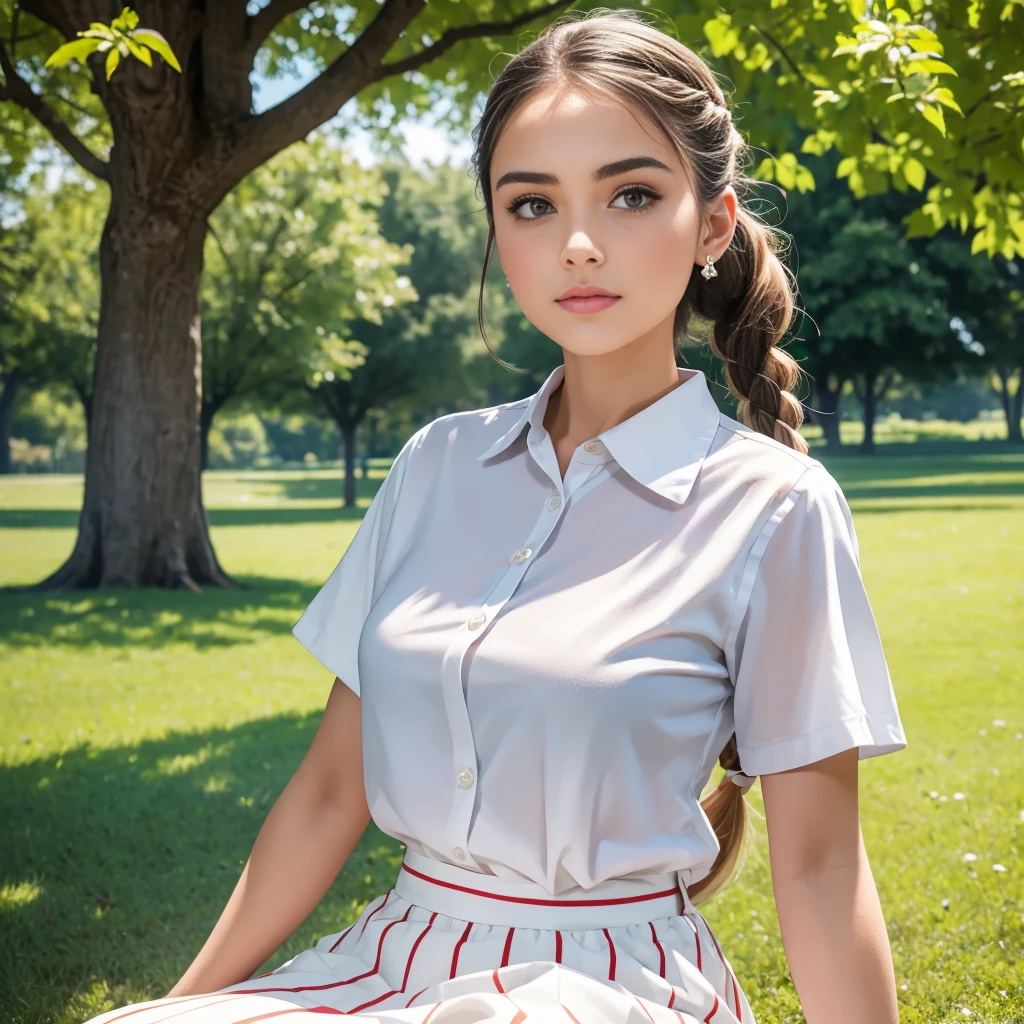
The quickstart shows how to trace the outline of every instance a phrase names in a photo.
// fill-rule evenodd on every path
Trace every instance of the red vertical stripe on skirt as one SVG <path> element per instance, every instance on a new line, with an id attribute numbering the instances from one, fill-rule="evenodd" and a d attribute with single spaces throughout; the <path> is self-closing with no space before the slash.
<path id="1" fill-rule="evenodd" d="M 659 973 L 661 978 L 665 979 L 666 963 L 666 957 L 664 949 L 658 939 L 653 921 L 649 923 L 653 942 L 658 950 L 660 956 Z"/>
<path id="2" fill-rule="evenodd" d="M 385 906 L 393 890 L 389 890 L 385 895 L 383 902 L 368 915 L 364 921 L 358 937 L 361 939 L 369 920 L 381 909 Z"/>
<path id="3" fill-rule="evenodd" d="M 411 904 L 403 917 L 392 921 L 383 929 L 379 940 L 376 958 L 374 965 L 370 970 L 350 978 L 335 982 L 316 985 L 268 988 L 259 988 L 236 990 L 236 994 L 259 994 L 271 992 L 284 992 L 317 991 L 335 988 L 356 982 L 379 972 L 383 943 L 389 930 L 397 924 L 405 922 L 412 910 Z"/>
<path id="4" fill-rule="evenodd" d="M 654 1020 L 650 1013 L 639 998 L 635 996 L 634 997 L 645 1013 L 652 1022 L 652 1024 L 655 1024 Z"/>
<path id="5" fill-rule="evenodd" d="M 333 952 L 353 928 L 356 922 L 353 922 L 350 926 L 343 931 L 335 943 L 330 947 L 329 952 Z"/>
<path id="6" fill-rule="evenodd" d="M 504 967 L 508 965 L 513 938 L 514 928 L 510 927 L 507 936 L 504 947 L 502 959 L 500 966 Z"/>
<path id="7" fill-rule="evenodd" d="M 574 1024 L 582 1024 L 573 1013 L 563 1004 L 561 1004 L 562 1008 Z"/>
<path id="8" fill-rule="evenodd" d="M 346 1011 L 350 1014 L 354 1014 L 395 995 L 403 994 L 407 986 L 413 960 L 418 946 L 432 926 L 434 921 L 437 916 L 437 912 L 433 912 L 426 926 L 415 941 L 410 951 L 400 989 L 390 991 L 365 1003 Z"/>
<path id="9" fill-rule="evenodd" d="M 651 930 L 652 940 L 658 950 L 660 958 L 659 969 L 659 975 L 662 979 L 666 979 L 666 955 L 663 947 L 657 936 L 653 921 L 648 923 Z M 672 984 L 669 1000 L 666 1007 L 672 1010 L 676 996 L 675 986 Z"/>
<path id="10" fill-rule="evenodd" d="M 454 978 L 456 974 L 458 959 L 462 945 L 467 941 L 473 922 L 469 922 L 466 927 L 462 935 L 456 944 L 454 951 L 451 968 L 450 978 Z"/>
<path id="11" fill-rule="evenodd" d="M 733 994 L 734 1005 L 733 1008 L 735 1013 L 741 1024 L 743 1023 L 738 985 L 737 981 L 733 972 L 729 966 L 719 943 L 710 925 L 704 920 L 718 956 L 730 980 Z"/>
<path id="12" fill-rule="evenodd" d="M 555 937 L 555 962 L 561 964 L 562 962 L 562 939 L 561 932 L 556 930 Z"/>
<path id="13" fill-rule="evenodd" d="M 696 923 L 691 919 L 691 915 L 688 914 L 683 916 L 694 932 L 696 955 L 696 964 L 698 970 L 703 976 L 701 947 L 698 927 Z M 719 1006 L 719 1001 L 717 993 L 714 989 L 714 1001 L 711 1009 L 703 1021 L 708 1024 L 717 1011 Z"/>
<path id="14" fill-rule="evenodd" d="M 603 929 L 604 934 L 608 942 L 609 948 L 609 980 L 615 980 L 616 956 L 614 945 L 608 929 Z"/>
<path id="15" fill-rule="evenodd" d="M 501 994 L 505 994 L 505 991 L 500 981 L 499 974 L 499 969 L 495 969 L 492 973 L 492 979 L 495 985 L 497 991 Z"/>

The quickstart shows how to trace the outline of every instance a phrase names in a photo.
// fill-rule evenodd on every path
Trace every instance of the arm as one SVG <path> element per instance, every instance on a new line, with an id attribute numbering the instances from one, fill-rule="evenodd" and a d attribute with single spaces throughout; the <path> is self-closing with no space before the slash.
<path id="1" fill-rule="evenodd" d="M 371 819 L 364 792 L 359 696 L 336 678 L 319 727 L 307 754 L 268 814 L 234 890 L 212 932 L 191 966 L 167 995 L 176 996 L 205 993 L 246 980 L 310 914 L 334 880 Z"/>
<path id="2" fill-rule="evenodd" d="M 786 955 L 808 1024 L 898 1024 L 896 985 L 887 931 L 861 834 L 858 801 L 858 751 L 852 748 L 806 766 L 761 776 L 773 887 Z"/>

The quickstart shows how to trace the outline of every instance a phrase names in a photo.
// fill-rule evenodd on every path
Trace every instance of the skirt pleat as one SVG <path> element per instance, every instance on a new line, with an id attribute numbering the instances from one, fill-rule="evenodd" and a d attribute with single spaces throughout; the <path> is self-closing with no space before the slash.
<path id="1" fill-rule="evenodd" d="M 755 1024 L 753 1013 L 730 965 L 704 916 L 690 905 L 685 912 L 649 921 L 603 927 L 562 929 L 498 925 L 468 921 L 416 905 L 392 889 L 373 900 L 352 925 L 324 937 L 275 970 L 205 995 L 159 999 L 114 1009 L 93 1018 L 90 1024 L 247 1024 L 280 1018 L 288 1024 L 305 1024 L 326 1016 L 357 1019 L 361 1024 L 516 1024 L 523 1021 L 585 1024 Z"/>

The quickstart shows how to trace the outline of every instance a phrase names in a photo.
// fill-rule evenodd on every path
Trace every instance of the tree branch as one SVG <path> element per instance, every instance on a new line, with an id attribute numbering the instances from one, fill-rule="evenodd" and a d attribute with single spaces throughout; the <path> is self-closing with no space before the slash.
<path id="1" fill-rule="evenodd" d="M 109 167 L 106 161 L 95 154 L 76 137 L 66 123 L 61 120 L 43 98 L 34 92 L 28 83 L 18 75 L 2 42 L 0 42 L 0 69 L 4 74 L 6 82 L 0 89 L 0 101 L 7 100 L 15 103 L 32 114 L 62 148 L 83 168 L 100 179 L 109 181 Z"/>
<path id="2" fill-rule="evenodd" d="M 287 17 L 307 6 L 308 0 L 270 0 L 267 6 L 247 19 L 247 44 L 250 52 L 253 56 L 277 25 Z"/>
<path id="3" fill-rule="evenodd" d="M 407 27 L 426 6 L 426 0 L 385 0 L 375 18 L 358 39 L 323 72 L 292 96 L 263 113 L 244 121 L 240 130 L 239 165 L 243 176 L 289 145 L 302 139 L 311 131 L 335 115 L 342 105 L 377 78 L 383 58 Z"/>
<path id="4" fill-rule="evenodd" d="M 458 41 L 484 36 L 505 34 L 538 17 L 549 16 L 571 4 L 574 0 L 555 0 L 504 21 L 493 21 L 461 26 L 448 30 L 432 45 L 404 60 L 385 64 L 383 58 L 412 22 L 426 8 L 426 0 L 384 0 L 376 17 L 359 38 L 321 74 L 292 96 L 260 115 L 251 118 L 242 126 L 239 159 L 244 175 L 290 144 L 300 140 L 333 116 L 350 99 L 373 82 L 420 66 L 439 57 Z"/>
<path id="5" fill-rule="evenodd" d="M 422 50 L 403 60 L 381 65 L 380 79 L 396 74 L 402 74 L 415 69 L 439 57 L 453 45 L 459 41 L 489 35 L 504 35 L 543 15 L 550 15 L 563 8 L 570 6 L 576 0 L 554 0 L 554 2 L 528 10 L 508 21 L 494 21 L 460 26 L 449 29 L 436 41 Z"/>

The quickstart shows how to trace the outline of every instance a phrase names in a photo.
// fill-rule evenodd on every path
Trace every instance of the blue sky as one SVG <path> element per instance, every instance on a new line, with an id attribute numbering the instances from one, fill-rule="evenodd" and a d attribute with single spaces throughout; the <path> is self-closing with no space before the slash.
<path id="1" fill-rule="evenodd" d="M 434 164 L 445 162 L 467 167 L 471 147 L 470 140 L 462 137 L 453 138 L 442 129 L 418 122 L 405 120 L 400 123 L 401 133 L 405 140 L 402 149 L 411 163 L 421 167 L 427 162 Z M 272 79 L 253 76 L 254 102 L 257 111 L 262 111 L 282 101 L 303 85 L 309 79 L 301 77 Z M 353 130 L 351 141 L 354 154 L 362 165 L 372 164 L 375 158 L 363 132 Z"/>

